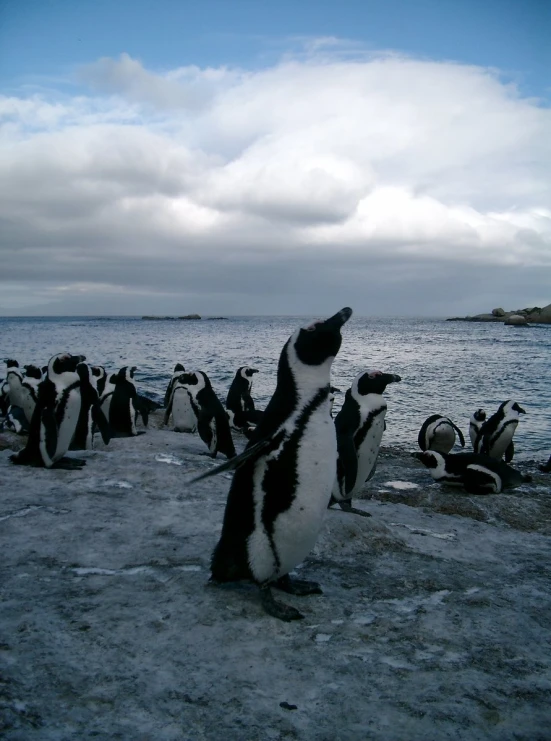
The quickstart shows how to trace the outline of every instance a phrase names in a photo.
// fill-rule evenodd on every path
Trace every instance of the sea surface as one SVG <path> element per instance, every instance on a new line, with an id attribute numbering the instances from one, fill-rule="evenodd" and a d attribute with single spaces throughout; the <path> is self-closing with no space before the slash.
<path id="1" fill-rule="evenodd" d="M 411 318 L 374 318 L 353 316 L 342 330 L 342 347 L 333 365 L 332 383 L 343 392 L 336 397 L 336 410 L 357 373 L 370 368 L 400 374 L 403 382 L 387 386 L 387 429 L 382 443 L 416 451 L 418 431 L 426 417 L 437 412 L 448 416 L 463 430 L 469 451 L 468 422 L 473 411 L 481 406 L 491 415 L 503 400 L 514 399 L 528 412 L 521 419 L 515 435 L 516 459 L 546 459 L 551 452 L 551 325 L 539 325 L 528 328 L 489 323 L 447 322 L 443 319 Z M 126 365 L 137 366 L 136 381 L 139 390 L 161 401 L 176 362 L 181 362 L 187 370 L 202 370 L 207 373 L 219 397 L 223 402 L 236 370 L 244 364 L 258 368 L 252 391 L 257 408 L 264 409 L 275 388 L 278 357 L 285 342 L 295 329 L 321 317 L 245 317 L 190 321 L 146 320 L 136 317 L 88 317 L 0 318 L 0 359 L 15 358 L 21 364 L 45 365 L 51 356 L 64 350 L 85 355 L 91 364 L 104 365 L 109 372 Z M 0 378 L 5 374 L 0 363 Z"/>

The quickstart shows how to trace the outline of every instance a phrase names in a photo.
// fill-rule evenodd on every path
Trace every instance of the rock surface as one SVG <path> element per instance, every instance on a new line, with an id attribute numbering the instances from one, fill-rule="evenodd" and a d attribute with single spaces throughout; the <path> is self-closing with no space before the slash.
<path id="1" fill-rule="evenodd" d="M 528 322 L 525 316 L 515 314 L 508 316 L 505 320 L 505 325 L 522 326 L 528 326 Z"/>
<path id="2" fill-rule="evenodd" d="M 512 324 L 516 323 L 507 321 L 513 316 L 520 316 L 525 319 L 525 323 L 534 324 L 551 324 L 551 304 L 542 308 L 536 307 L 521 309 L 506 312 L 501 308 L 493 309 L 491 313 L 485 313 L 472 316 L 450 318 L 446 321 L 494 322 L 503 322 L 507 324 Z"/>
<path id="3" fill-rule="evenodd" d="M 207 587 L 210 554 L 220 531 L 230 475 L 225 474 L 188 486 L 190 477 L 217 464 L 206 456 L 199 437 L 152 428 L 143 437 L 116 440 L 93 451 L 71 454 L 89 461 L 82 471 L 51 471 L 12 466 L 7 449 L 0 453 L 0 522 L 2 602 L 0 617 L 0 736 L 6 741 L 81 741 L 85 739 L 148 741 L 334 741 L 415 741 L 419 739 L 537 741 L 548 739 L 551 716 L 551 539 L 551 477 L 525 463 L 535 480 L 510 493 L 480 498 L 439 487 L 407 452 L 385 448 L 375 475 L 355 505 L 372 513 L 369 519 L 330 509 L 315 549 L 298 572 L 321 583 L 325 594 L 305 598 L 282 596 L 305 614 L 305 620 L 287 625 L 262 613 L 256 588 L 247 584 Z M 152 425 L 158 425 L 163 413 L 155 412 Z"/>

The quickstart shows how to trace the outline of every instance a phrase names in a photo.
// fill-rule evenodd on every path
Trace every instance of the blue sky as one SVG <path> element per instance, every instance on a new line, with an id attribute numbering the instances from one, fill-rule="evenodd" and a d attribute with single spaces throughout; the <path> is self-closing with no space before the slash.
<path id="1" fill-rule="evenodd" d="M 327 314 L 328 306 L 351 305 L 358 314 L 446 316 L 550 304 L 551 268 L 551 2 L 498 0 L 353 1 L 293 0 L 0 0 L 0 314 Z"/>
<path id="2" fill-rule="evenodd" d="M 0 83 L 6 87 L 42 76 L 66 76 L 75 65 L 87 63 L 103 56 L 113 57 L 125 52 L 142 61 L 147 67 L 168 69 L 190 64 L 202 66 L 235 65 L 252 66 L 272 63 L 289 45 L 293 37 L 335 37 L 357 41 L 374 49 L 393 49 L 413 55 L 499 68 L 514 79 L 527 94 L 548 98 L 551 90 L 551 3 L 547 0 L 377 0 L 170 0 L 3 0 L 0 4 Z"/>

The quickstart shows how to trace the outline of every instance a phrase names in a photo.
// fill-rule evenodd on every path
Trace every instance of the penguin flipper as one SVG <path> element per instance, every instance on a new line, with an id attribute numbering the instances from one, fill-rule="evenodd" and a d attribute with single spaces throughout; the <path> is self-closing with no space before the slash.
<path id="1" fill-rule="evenodd" d="M 99 430 L 104 443 L 107 445 L 111 439 L 111 429 L 106 417 L 99 404 L 92 405 L 92 417 L 93 421 Z"/>
<path id="2" fill-rule="evenodd" d="M 465 440 L 462 432 L 453 422 L 452 425 L 453 429 L 457 432 L 461 446 L 461 447 L 465 448 Z"/>
<path id="3" fill-rule="evenodd" d="M 46 467 L 51 467 L 54 462 L 54 458 L 57 446 L 58 436 L 58 429 L 53 408 L 48 407 L 42 410 L 40 417 L 40 450 L 44 463 Z"/>
<path id="4" fill-rule="evenodd" d="M 357 455 L 353 435 L 341 436 L 338 442 L 338 464 L 341 471 L 344 470 L 344 489 L 346 494 L 352 491 L 356 482 L 358 467 Z"/>
<path id="5" fill-rule="evenodd" d="M 508 463 L 513 459 L 514 455 L 514 443 L 511 439 L 511 441 L 506 450 L 504 455 L 504 459 L 506 463 Z"/>
<path id="6" fill-rule="evenodd" d="M 275 438 L 266 438 L 256 443 L 238 455 L 230 459 L 218 466 L 190 480 L 188 483 L 192 484 L 204 479 L 224 472 L 230 470 L 234 470 L 238 468 L 247 461 L 258 457 L 273 444 Z"/>

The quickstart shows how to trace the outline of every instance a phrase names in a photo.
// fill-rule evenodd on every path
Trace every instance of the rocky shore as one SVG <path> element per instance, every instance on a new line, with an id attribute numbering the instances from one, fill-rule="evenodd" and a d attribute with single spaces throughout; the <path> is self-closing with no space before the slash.
<path id="1" fill-rule="evenodd" d="M 161 412 L 156 412 L 145 436 L 117 440 L 76 456 L 88 459 L 82 472 L 14 467 L 8 460 L 11 449 L 0 451 L 0 520 L 2 604 L 0 612 L 0 736 L 7 741 L 79 741 L 83 739 L 159 741 L 334 741 L 417 741 L 423 739 L 522 741 L 545 741 L 551 720 L 551 475 L 539 472 L 535 460 L 518 466 L 534 480 L 511 493 L 477 497 L 437 486 L 407 450 L 384 448 L 376 473 L 355 505 L 371 513 L 370 519 L 329 509 L 319 541 L 299 573 L 320 582 L 325 594 L 304 598 L 284 596 L 305 614 L 305 620 L 286 625 L 262 612 L 256 588 L 246 584 L 208 587 L 209 557 L 221 528 L 229 475 L 210 478 L 190 488 L 189 478 L 214 465 L 199 437 L 160 429 Z M 18 437 L 3 435 L 4 447 L 22 445 Z"/>
<path id="2" fill-rule="evenodd" d="M 520 326 L 520 325 L 539 324 L 551 324 L 551 304 L 542 308 L 536 307 L 506 311 L 501 308 L 494 308 L 491 313 L 485 313 L 472 316 L 447 318 L 447 321 L 491 322 L 501 322 L 505 324 Z"/>

